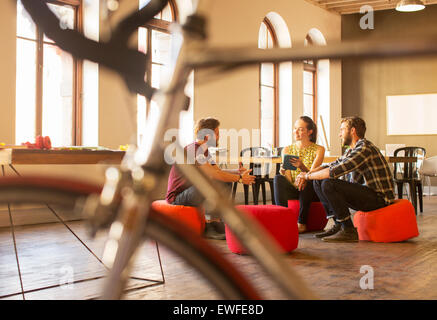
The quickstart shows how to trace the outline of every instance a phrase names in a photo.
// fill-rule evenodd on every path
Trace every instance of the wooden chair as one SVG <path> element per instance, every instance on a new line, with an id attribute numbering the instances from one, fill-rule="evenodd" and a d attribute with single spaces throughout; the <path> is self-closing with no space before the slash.
<path id="1" fill-rule="evenodd" d="M 252 186 L 253 203 L 258 206 L 258 200 L 260 187 L 262 191 L 263 204 L 266 204 L 266 188 L 265 184 L 268 183 L 270 187 L 272 199 L 272 203 L 274 204 L 273 179 L 269 178 L 270 168 L 270 164 L 249 163 L 249 169 L 253 169 L 252 170 L 251 174 L 255 176 L 255 182 Z M 262 147 L 253 147 L 244 149 L 240 153 L 240 157 L 244 157 L 248 153 L 250 153 L 250 157 L 271 156 L 271 152 L 269 149 Z M 245 205 L 248 205 L 249 201 L 249 186 L 243 184 L 245 201 Z M 236 191 L 237 189 L 238 183 L 234 183 L 232 195 L 232 199 L 235 200 Z"/>

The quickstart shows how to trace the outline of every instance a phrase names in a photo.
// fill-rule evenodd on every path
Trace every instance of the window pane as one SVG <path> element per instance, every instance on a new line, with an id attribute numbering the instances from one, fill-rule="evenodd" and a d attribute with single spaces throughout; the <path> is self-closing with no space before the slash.
<path id="1" fill-rule="evenodd" d="M 273 144 L 274 115 L 274 89 L 269 87 L 262 86 L 261 89 L 261 140 L 262 146 L 266 146 L 270 148 Z"/>
<path id="2" fill-rule="evenodd" d="M 274 44 L 273 40 L 272 35 L 269 29 L 266 30 L 268 30 L 267 35 L 268 35 L 267 42 L 267 48 L 269 48 L 270 49 L 274 47 Z"/>
<path id="3" fill-rule="evenodd" d="M 261 85 L 272 86 L 273 88 L 274 84 L 274 65 L 270 63 L 265 63 L 261 64 Z"/>
<path id="4" fill-rule="evenodd" d="M 260 29 L 259 32 L 258 48 L 265 49 L 267 48 L 267 29 L 264 23 L 261 23 Z"/>
<path id="5" fill-rule="evenodd" d="M 72 134 L 73 130 L 72 126 L 73 120 L 73 59 L 70 54 L 66 53 L 54 45 L 50 45 L 44 44 L 43 91 L 43 107 L 42 124 L 43 128 L 42 133 L 51 137 L 53 146 L 65 146 L 72 145 Z"/>
<path id="6" fill-rule="evenodd" d="M 151 1 L 149 0 L 140 0 L 139 3 L 139 9 L 141 9 L 145 6 Z"/>
<path id="7" fill-rule="evenodd" d="M 143 54 L 147 54 L 147 37 L 148 35 L 147 28 L 140 27 L 138 31 L 138 49 L 139 51 L 145 53 Z"/>
<path id="8" fill-rule="evenodd" d="M 303 113 L 306 116 L 313 118 L 313 109 L 314 97 L 315 96 L 311 95 L 304 94 L 304 98 Z"/>
<path id="9" fill-rule="evenodd" d="M 194 116 L 193 112 L 194 102 L 193 98 L 194 96 L 194 72 L 192 71 L 188 79 L 187 84 L 185 88 L 185 94 L 190 98 L 190 102 L 189 109 L 180 113 L 179 127 L 180 128 L 179 135 L 180 142 L 182 146 L 184 146 L 192 142 L 194 136 L 193 132 L 194 126 Z"/>
<path id="10" fill-rule="evenodd" d="M 274 144 L 274 136 L 273 123 L 270 121 L 263 120 L 265 121 L 261 121 L 261 146 L 271 149 Z"/>
<path id="11" fill-rule="evenodd" d="M 35 132 L 36 92 L 36 43 L 33 41 L 17 39 L 17 47 L 16 80 L 16 144 L 20 144 L 27 141 L 33 142 L 35 136 Z"/>
<path id="12" fill-rule="evenodd" d="M 137 120 L 138 144 L 141 145 L 143 139 L 145 134 L 146 124 L 146 100 L 144 96 L 138 95 L 137 96 Z"/>
<path id="13" fill-rule="evenodd" d="M 74 29 L 75 23 L 75 11 L 73 7 L 62 5 L 61 7 L 60 5 L 48 4 L 48 5 L 51 10 L 60 20 L 60 22 L 61 28 L 66 29 Z M 44 35 L 44 41 L 46 42 L 50 42 L 52 43 L 53 41 Z"/>
<path id="14" fill-rule="evenodd" d="M 152 31 L 152 62 L 156 63 L 167 64 L 170 60 L 169 61 L 170 56 L 171 40 L 171 35 L 169 34 L 153 30 Z"/>
<path id="15" fill-rule="evenodd" d="M 262 86 L 261 89 L 261 119 L 273 119 L 274 99 L 274 89 L 269 87 Z"/>
<path id="16" fill-rule="evenodd" d="M 162 14 L 162 15 L 161 19 L 166 21 L 171 22 L 173 21 L 172 12 L 171 8 L 169 4 L 167 4 L 167 6 L 163 9 Z"/>
<path id="17" fill-rule="evenodd" d="M 313 94 L 314 92 L 313 72 L 305 71 L 304 70 L 303 77 L 304 94 Z"/>
<path id="18" fill-rule="evenodd" d="M 164 68 L 162 65 L 152 64 L 152 74 L 151 83 L 153 88 L 159 89 L 161 84 L 162 79 L 164 76 L 163 71 L 164 73 Z"/>
<path id="19" fill-rule="evenodd" d="M 29 15 L 22 5 L 21 1 L 17 1 L 17 36 L 25 37 L 28 38 L 32 39 L 36 39 L 36 27 L 33 21 L 30 17 Z"/>
<path id="20" fill-rule="evenodd" d="M 151 143 L 151 139 L 154 135 L 159 119 L 160 113 L 160 109 L 157 103 L 153 100 L 152 100 L 149 106 L 149 108 L 148 112 L 146 116 L 146 121 L 142 130 L 143 130 L 140 134 L 139 138 L 141 143 L 144 145 L 145 144 L 149 144 Z"/>

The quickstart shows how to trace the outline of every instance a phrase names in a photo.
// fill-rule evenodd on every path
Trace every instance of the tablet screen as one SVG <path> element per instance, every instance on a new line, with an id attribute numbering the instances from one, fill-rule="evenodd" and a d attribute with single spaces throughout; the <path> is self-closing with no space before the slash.
<path id="1" fill-rule="evenodd" d="M 284 155 L 283 168 L 286 170 L 296 170 L 297 168 L 290 163 L 290 159 L 294 158 L 296 159 L 300 158 L 298 156 L 290 155 Z"/>

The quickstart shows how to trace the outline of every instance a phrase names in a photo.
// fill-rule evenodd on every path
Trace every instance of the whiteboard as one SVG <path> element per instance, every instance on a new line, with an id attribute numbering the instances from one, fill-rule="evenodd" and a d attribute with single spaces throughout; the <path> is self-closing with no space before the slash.
<path id="1" fill-rule="evenodd" d="M 437 94 L 418 94 L 416 95 L 409 95 L 387 96 L 386 99 L 387 121 L 387 135 L 432 135 L 437 134 Z"/>

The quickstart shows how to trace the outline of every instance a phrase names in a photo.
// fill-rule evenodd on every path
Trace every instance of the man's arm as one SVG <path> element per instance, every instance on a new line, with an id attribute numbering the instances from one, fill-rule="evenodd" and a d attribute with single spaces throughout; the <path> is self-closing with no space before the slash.
<path id="1" fill-rule="evenodd" d="M 335 165 L 330 165 L 329 171 L 330 171 L 329 177 L 335 179 L 347 174 L 356 170 L 363 165 L 371 155 L 371 151 L 365 143 L 361 143 L 361 144 L 357 146 L 341 161 Z"/>
<path id="2" fill-rule="evenodd" d="M 343 161 L 338 161 L 331 163 L 329 167 L 321 169 L 320 170 L 307 173 L 300 173 L 296 179 L 296 185 L 299 190 L 303 188 L 307 180 L 321 180 L 329 178 L 338 178 L 355 170 L 363 164 L 369 156 L 370 151 L 364 143 L 356 148 L 343 159 Z"/>
<path id="3" fill-rule="evenodd" d="M 298 190 L 300 191 L 304 189 L 308 180 L 319 180 L 328 179 L 330 176 L 330 169 L 329 167 L 323 168 L 325 167 L 320 167 L 316 169 L 317 171 L 306 172 L 302 172 L 297 176 L 295 180 L 295 184 Z"/>
<path id="4" fill-rule="evenodd" d="M 329 178 L 329 176 L 330 170 L 328 166 L 327 168 L 322 168 L 322 169 L 315 172 L 310 172 L 305 175 L 305 179 L 308 180 L 321 180 Z"/>
<path id="5" fill-rule="evenodd" d="M 225 182 L 238 182 L 240 178 L 240 174 L 238 172 L 237 174 L 231 173 L 225 171 L 220 169 L 217 165 L 211 165 L 210 163 L 206 163 L 202 165 L 200 165 L 200 169 L 207 175 L 211 178 L 214 179 Z M 245 173 L 241 175 L 242 181 L 242 183 L 247 184 L 252 184 L 254 181 L 255 177 L 251 175 L 249 175 L 250 170 L 245 172 Z"/>

